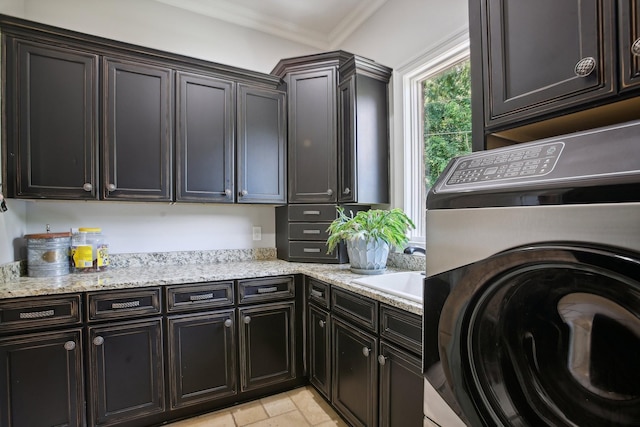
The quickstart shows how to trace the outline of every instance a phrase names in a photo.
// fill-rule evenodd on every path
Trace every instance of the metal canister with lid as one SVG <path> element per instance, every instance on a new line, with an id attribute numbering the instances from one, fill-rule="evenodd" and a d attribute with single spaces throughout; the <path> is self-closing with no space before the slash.
<path id="1" fill-rule="evenodd" d="M 31 234 L 24 236 L 27 242 L 27 273 L 29 277 L 52 277 L 65 275 L 69 273 L 69 250 L 71 233 L 67 232 L 53 233 Z"/>
<path id="2" fill-rule="evenodd" d="M 73 272 L 96 272 L 103 271 L 109 266 L 108 246 L 102 233 L 101 228 L 92 228 L 84 227 L 79 229 L 73 234 L 71 242 L 70 259 Z"/>

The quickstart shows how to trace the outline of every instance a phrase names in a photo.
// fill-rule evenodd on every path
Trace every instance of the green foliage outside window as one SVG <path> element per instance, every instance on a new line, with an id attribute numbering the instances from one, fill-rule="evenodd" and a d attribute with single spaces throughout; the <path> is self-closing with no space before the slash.
<path id="1" fill-rule="evenodd" d="M 468 60 L 448 69 L 442 73 L 423 82 L 424 106 L 424 149 L 426 185 L 428 189 L 433 185 L 452 157 L 471 152 L 471 115 L 470 64 Z"/>

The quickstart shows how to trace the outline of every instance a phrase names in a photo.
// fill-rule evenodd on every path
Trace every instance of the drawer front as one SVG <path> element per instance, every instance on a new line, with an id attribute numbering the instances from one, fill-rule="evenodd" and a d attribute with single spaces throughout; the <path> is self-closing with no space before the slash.
<path id="1" fill-rule="evenodd" d="M 327 249 L 326 242 L 314 241 L 290 241 L 289 244 L 290 254 L 290 258 L 306 259 L 311 258 L 322 260 L 338 260 L 337 251 L 334 250 L 327 255 Z"/>
<path id="2" fill-rule="evenodd" d="M 207 283 L 188 285 L 178 285 L 166 287 L 167 312 L 176 312 L 195 309 L 230 306 L 234 304 L 234 292 L 233 281 L 228 281 L 224 282 Z"/>
<path id="3" fill-rule="evenodd" d="M 238 281 L 238 299 L 239 303 L 248 303 L 270 301 L 293 298 L 295 295 L 294 276 L 284 276 L 273 278 L 263 278 Z"/>
<path id="4" fill-rule="evenodd" d="M 332 222 L 336 217 L 336 206 L 331 204 L 317 205 L 306 205 L 289 205 L 289 221 L 301 221 L 314 222 L 319 221 Z"/>
<path id="5" fill-rule="evenodd" d="M 55 296 L 9 299 L 0 302 L 0 332 L 20 330 L 25 330 L 64 325 L 76 325 L 82 322 L 80 311 L 80 295 L 73 295 L 69 296 Z"/>
<path id="6" fill-rule="evenodd" d="M 380 336 L 385 339 L 390 341 L 418 354 L 422 354 L 422 317 L 393 307 L 381 305 L 380 310 Z"/>
<path id="7" fill-rule="evenodd" d="M 320 222 L 316 223 L 304 222 L 299 223 L 289 223 L 289 238 L 292 240 L 301 240 L 326 241 L 329 236 L 327 229 L 331 222 Z"/>
<path id="8" fill-rule="evenodd" d="M 308 300 L 314 303 L 319 306 L 328 310 L 330 306 L 330 285 L 324 282 L 311 278 L 307 277 Z"/>
<path id="9" fill-rule="evenodd" d="M 88 318 L 89 321 L 119 318 L 141 316 L 161 313 L 161 299 L 160 288 L 149 288 L 126 291 L 108 291 L 91 293 L 87 294 Z"/>
<path id="10" fill-rule="evenodd" d="M 373 332 L 376 332 L 378 327 L 378 302 L 369 298 L 334 287 L 331 289 L 331 307 L 332 313 L 337 314 L 355 323 L 368 329 Z"/>

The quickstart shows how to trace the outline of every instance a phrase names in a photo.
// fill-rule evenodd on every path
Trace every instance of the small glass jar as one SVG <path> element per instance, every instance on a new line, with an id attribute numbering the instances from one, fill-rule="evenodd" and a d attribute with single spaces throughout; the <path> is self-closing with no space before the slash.
<path id="1" fill-rule="evenodd" d="M 71 241 L 70 259 L 73 272 L 98 272 L 106 270 L 109 264 L 108 246 L 102 233 L 101 228 L 85 228 L 78 228 L 78 232 L 73 234 Z"/>

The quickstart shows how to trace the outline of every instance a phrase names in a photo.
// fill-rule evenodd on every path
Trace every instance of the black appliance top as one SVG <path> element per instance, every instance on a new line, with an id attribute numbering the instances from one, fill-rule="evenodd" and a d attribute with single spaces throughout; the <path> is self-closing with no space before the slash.
<path id="1" fill-rule="evenodd" d="M 452 159 L 427 196 L 427 209 L 466 208 L 500 206 L 524 206 L 558 204 L 634 202 L 640 201 L 640 120 L 619 125 L 595 129 L 487 151 L 477 152 Z"/>

